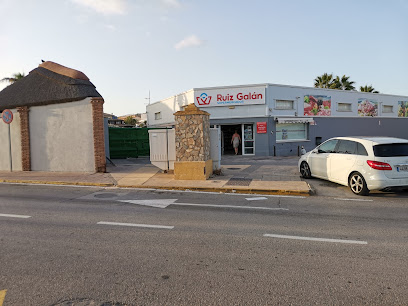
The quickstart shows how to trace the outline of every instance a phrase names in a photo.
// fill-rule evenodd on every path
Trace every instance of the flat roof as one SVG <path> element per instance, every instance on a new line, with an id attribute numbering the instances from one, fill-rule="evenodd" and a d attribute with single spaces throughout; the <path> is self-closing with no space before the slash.
<path id="1" fill-rule="evenodd" d="M 190 89 L 182 92 L 154 102 L 149 105 L 158 103 L 164 100 L 172 98 L 179 95 L 188 93 L 192 91 L 199 91 L 219 89 L 237 88 L 258 87 L 280 87 L 291 88 L 302 89 L 322 91 L 330 91 L 338 93 L 351 93 L 355 94 L 358 93 L 363 94 L 367 94 L 379 96 L 386 96 L 399 97 L 406 98 L 408 102 L 408 96 L 382 93 L 364 92 L 353 90 L 342 90 L 336 89 L 320 88 L 303 86 L 291 85 L 280 84 L 268 83 L 260 83 L 256 84 L 250 84 L 232 85 L 228 85 L 208 87 L 199 87 Z"/>
<path id="2" fill-rule="evenodd" d="M 186 92 L 188 92 L 192 90 L 208 90 L 215 89 L 234 88 L 257 87 L 263 87 L 261 86 L 267 87 L 271 86 L 272 87 L 283 87 L 292 88 L 303 89 L 325 91 L 329 91 L 347 93 L 355 93 L 370 94 L 382 96 L 388 96 L 403 97 L 408 99 L 408 96 L 391 94 L 381 93 L 366 92 L 362 92 L 357 90 L 341 90 L 337 89 L 321 88 L 303 86 L 291 85 L 279 84 L 269 83 L 262 83 L 258 84 L 235 85 L 208 87 L 194 88 Z"/>

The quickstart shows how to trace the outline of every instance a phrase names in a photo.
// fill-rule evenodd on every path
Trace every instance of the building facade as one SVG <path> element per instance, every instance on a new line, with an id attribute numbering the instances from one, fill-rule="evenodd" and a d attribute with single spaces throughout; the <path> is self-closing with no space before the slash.
<path id="1" fill-rule="evenodd" d="M 233 86 L 202 88 L 196 88 L 152 104 L 147 106 L 147 119 L 148 127 L 165 127 L 174 126 L 174 113 L 182 109 L 187 105 L 193 103 L 210 114 L 210 124 L 221 129 L 221 145 L 223 154 L 233 154 L 231 138 L 236 130 L 242 138 L 239 153 L 245 155 L 270 156 L 286 156 L 299 155 L 301 145 L 308 151 L 324 141 L 334 136 L 390 136 L 408 139 L 408 97 L 392 95 L 283 85 L 267 84 L 251 85 Z"/>
<path id="2" fill-rule="evenodd" d="M 103 106 L 104 100 L 84 73 L 52 62 L 44 62 L 22 79 L 7 87 L 0 92 L 0 113 L 9 110 L 13 115 L 13 121 L 8 125 L 0 121 L 0 140 L 3 145 L 0 149 L 0 171 L 59 171 L 82 172 L 106 172 L 106 167 Z"/>

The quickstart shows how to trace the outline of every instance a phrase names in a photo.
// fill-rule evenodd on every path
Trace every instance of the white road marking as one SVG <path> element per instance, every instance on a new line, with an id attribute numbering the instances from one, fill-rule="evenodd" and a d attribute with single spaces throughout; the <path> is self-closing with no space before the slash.
<path id="1" fill-rule="evenodd" d="M 154 207 L 159 208 L 165 208 L 170 205 L 187 206 L 207 207 L 226 208 L 248 209 L 265 210 L 282 210 L 286 211 L 290 209 L 282 208 L 257 207 L 243 206 L 224 205 L 204 204 L 181 203 L 173 203 L 178 200 L 176 199 L 161 199 L 157 200 L 119 200 L 119 202 L 122 202 L 134 204 Z"/>
<path id="2" fill-rule="evenodd" d="M 0 214 L 0 217 L 5 217 L 20 218 L 31 218 L 31 216 L 23 215 L 7 214 Z"/>
<path id="3" fill-rule="evenodd" d="M 337 239 L 317 238 L 310 237 L 294 236 L 285 235 L 267 234 L 262 235 L 265 237 L 288 239 L 302 240 L 313 241 L 326 242 L 339 243 L 358 244 L 369 244 L 365 241 L 347 240 Z"/>
<path id="4" fill-rule="evenodd" d="M 143 224 L 125 223 L 113 222 L 109 222 L 101 221 L 96 224 L 103 225 L 108 225 L 125 226 L 136 227 L 149 228 L 168 229 L 172 229 L 175 227 L 173 226 L 154 225 Z"/>
<path id="5" fill-rule="evenodd" d="M 159 189 L 155 189 L 155 191 L 169 192 L 178 193 L 191 193 L 210 194 L 233 196 L 252 196 L 261 195 L 265 197 L 287 198 L 291 198 L 302 199 L 306 198 L 305 196 L 277 195 L 256 194 L 236 193 L 213 192 L 196 191 L 190 190 L 169 190 Z"/>
<path id="6" fill-rule="evenodd" d="M 281 210 L 286 211 L 290 209 L 282 208 L 278 208 L 260 207 L 240 206 L 225 205 L 221 205 L 203 204 L 199 204 L 181 203 L 174 203 L 171 205 L 190 206 L 195 206 L 208 207 L 227 208 L 247 209 L 269 210 L 275 211 L 276 210 Z"/>
<path id="7" fill-rule="evenodd" d="M 334 200 L 349 201 L 356 201 L 367 202 L 371 202 L 374 200 L 368 199 L 357 199 L 341 198 L 334 198 Z"/>
<path id="8" fill-rule="evenodd" d="M 157 199 L 153 200 L 119 200 L 119 202 L 123 202 L 128 203 L 140 205 L 153 207 L 160 208 L 165 208 L 171 204 L 178 200 L 176 199 Z"/>
<path id="9" fill-rule="evenodd" d="M 255 197 L 251 198 L 246 198 L 246 200 L 251 201 L 261 200 L 265 200 L 268 198 L 264 197 Z"/>

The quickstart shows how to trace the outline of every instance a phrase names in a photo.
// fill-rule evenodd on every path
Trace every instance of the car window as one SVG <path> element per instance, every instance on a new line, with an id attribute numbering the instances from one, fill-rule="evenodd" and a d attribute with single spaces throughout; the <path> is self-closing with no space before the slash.
<path id="1" fill-rule="evenodd" d="M 357 143 L 357 154 L 359 155 L 368 156 L 368 154 L 365 148 L 361 143 Z"/>
<path id="2" fill-rule="evenodd" d="M 332 139 L 334 140 L 330 140 L 324 143 L 318 147 L 318 152 L 321 153 L 334 153 L 334 150 L 336 146 L 338 141 L 337 139 Z"/>
<path id="3" fill-rule="evenodd" d="M 373 146 L 374 155 L 380 157 L 391 157 L 404 156 L 408 156 L 408 143 L 395 143 L 391 144 L 385 144 L 377 145 Z"/>
<path id="4" fill-rule="evenodd" d="M 339 140 L 339 143 L 336 153 L 347 154 L 356 154 L 357 150 L 357 143 L 353 141 L 345 140 Z"/>

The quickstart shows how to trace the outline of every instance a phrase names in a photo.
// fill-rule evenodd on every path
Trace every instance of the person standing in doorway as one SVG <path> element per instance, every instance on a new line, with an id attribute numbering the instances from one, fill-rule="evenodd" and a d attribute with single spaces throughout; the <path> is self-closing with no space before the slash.
<path id="1" fill-rule="evenodd" d="M 235 151 L 235 155 L 238 155 L 238 151 L 239 145 L 241 141 L 240 135 L 238 133 L 236 129 L 235 132 L 232 137 L 231 142 L 233 145 L 233 147 Z"/>

